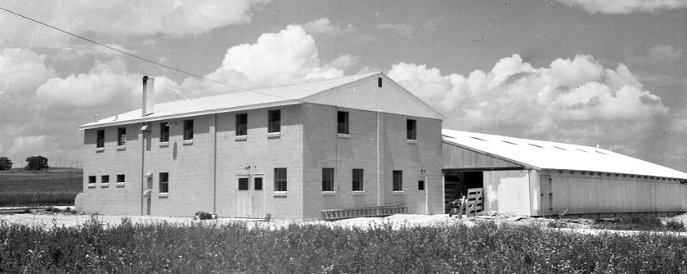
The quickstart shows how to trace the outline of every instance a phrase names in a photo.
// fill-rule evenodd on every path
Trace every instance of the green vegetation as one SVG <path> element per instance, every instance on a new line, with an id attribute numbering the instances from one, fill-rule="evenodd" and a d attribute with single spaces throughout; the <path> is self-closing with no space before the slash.
<path id="1" fill-rule="evenodd" d="M 9 158 L 5 157 L 0 157 L 0 171 L 5 170 L 10 170 L 13 164 L 11 160 Z"/>
<path id="2" fill-rule="evenodd" d="M 61 205 L 73 205 L 75 196 L 82 191 L 82 169 L 60 168 L 53 168 L 48 170 L 36 171 L 28 171 L 17 168 L 0 172 L 0 207 L 11 206 Z"/>
<path id="3" fill-rule="evenodd" d="M 685 231 L 685 227 L 683 223 L 673 220 L 668 221 L 664 224 L 659 218 L 652 216 L 626 216 L 618 218 L 597 219 L 592 227 L 599 229 L 626 230 L 655 231 L 675 231 L 680 232 Z"/>
<path id="4" fill-rule="evenodd" d="M 25 167 L 26 170 L 41 170 L 48 169 L 49 167 L 47 158 L 39 155 L 40 156 L 32 156 L 27 158 L 26 160 L 27 164 Z"/>
<path id="5" fill-rule="evenodd" d="M 473 227 L 463 226 L 406 228 L 393 230 L 390 225 L 359 229 L 332 228 L 320 225 L 292 225 L 278 230 L 249 229 L 245 223 L 217 226 L 202 223 L 186 227 L 167 224 L 134 224 L 124 218 L 120 225 L 106 229 L 94 220 L 78 228 L 55 227 L 47 229 L 0 223 L 0 272 L 126 272 L 143 273 L 158 272 L 193 273 L 228 272 L 297 272 L 301 273 L 346 272 L 352 273 L 367 272 L 399 273 L 406 272 L 456 272 L 473 273 L 494 272 L 513 273 L 536 272 L 552 273 L 591 272 L 621 272 L 681 273 L 687 268 L 687 238 L 671 234 L 641 233 L 631 236 L 608 233 L 597 235 L 570 233 L 530 226 L 511 226 L 481 223 Z"/>

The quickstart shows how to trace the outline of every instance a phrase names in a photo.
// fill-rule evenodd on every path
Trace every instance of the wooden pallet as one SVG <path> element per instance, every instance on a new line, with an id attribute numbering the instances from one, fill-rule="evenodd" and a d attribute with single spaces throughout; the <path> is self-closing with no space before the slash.
<path id="1" fill-rule="evenodd" d="M 397 214 L 403 214 L 407 213 L 407 207 L 404 205 L 388 205 L 390 206 L 368 207 L 363 208 L 343 209 L 336 209 L 322 210 L 323 216 L 325 220 L 336 220 L 349 218 L 364 217 L 376 217 L 387 216 Z"/>
<path id="2" fill-rule="evenodd" d="M 472 188 L 468 190 L 466 206 L 466 214 L 469 218 L 470 215 L 475 216 L 479 213 L 483 211 L 483 188 Z"/>

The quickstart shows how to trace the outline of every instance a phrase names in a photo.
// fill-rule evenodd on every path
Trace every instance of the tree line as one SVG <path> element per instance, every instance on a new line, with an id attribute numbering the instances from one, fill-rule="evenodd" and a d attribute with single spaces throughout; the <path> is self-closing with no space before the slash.
<path id="1" fill-rule="evenodd" d="M 27 164 L 24 168 L 27 170 L 39 170 L 48 169 L 49 167 L 47 158 L 39 155 L 40 156 L 31 156 L 26 159 Z M 0 170 L 7 170 L 11 169 L 13 164 L 11 160 L 7 157 L 0 157 Z"/>

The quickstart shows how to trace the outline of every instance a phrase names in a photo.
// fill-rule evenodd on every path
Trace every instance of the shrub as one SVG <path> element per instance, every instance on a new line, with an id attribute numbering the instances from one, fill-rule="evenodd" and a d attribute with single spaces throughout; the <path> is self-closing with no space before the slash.
<path id="1" fill-rule="evenodd" d="M 213 219 L 213 215 L 209 213 L 201 211 L 199 211 L 195 213 L 196 218 L 200 220 L 206 220 Z"/>
<path id="2" fill-rule="evenodd" d="M 65 272 L 98 273 L 122 272 L 127 273 L 169 272 L 182 273 L 235 272 L 263 273 L 282 272 L 312 273 L 316 272 L 355 273 L 451 272 L 472 273 L 496 272 L 515 273 L 558 273 L 625 272 L 678 273 L 683 272 L 687 258 L 687 241 L 680 236 L 668 234 L 640 233 L 630 236 L 608 233 L 596 235 L 569 233 L 531 226 L 498 225 L 491 222 L 480 223 L 472 227 L 462 225 L 442 227 L 416 227 L 393 229 L 390 224 L 350 229 L 320 225 L 296 225 L 270 230 L 250 228 L 244 223 L 235 223 L 219 226 L 213 223 L 195 223 L 189 226 L 170 224 L 133 224 L 129 219 L 123 219 L 121 225 L 105 228 L 96 218 L 81 226 L 68 228 L 56 226 L 46 229 L 0 222 L 0 272 L 59 273 Z"/>

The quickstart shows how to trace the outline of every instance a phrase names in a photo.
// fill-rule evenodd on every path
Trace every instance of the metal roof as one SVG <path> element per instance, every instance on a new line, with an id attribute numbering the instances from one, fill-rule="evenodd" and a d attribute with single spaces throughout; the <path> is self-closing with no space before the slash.
<path id="1" fill-rule="evenodd" d="M 443 129 L 442 134 L 444 143 L 455 145 L 468 149 L 492 155 L 496 157 L 515 162 L 536 169 L 573 170 L 636 175 L 671 178 L 687 179 L 687 173 L 682 172 L 666 167 L 635 158 L 624 155 L 600 148 L 578 145 L 554 142 L 533 140 L 470 132 Z"/>
<path id="2" fill-rule="evenodd" d="M 200 115 L 265 107 L 280 106 L 302 103 L 303 99 L 322 92 L 345 87 L 369 78 L 384 76 L 380 71 L 364 74 L 311 82 L 230 93 L 186 100 L 154 104 L 154 113 L 146 116 L 141 116 L 141 108 L 82 125 L 79 129 L 84 129 L 127 124 L 138 122 L 151 121 Z"/>

